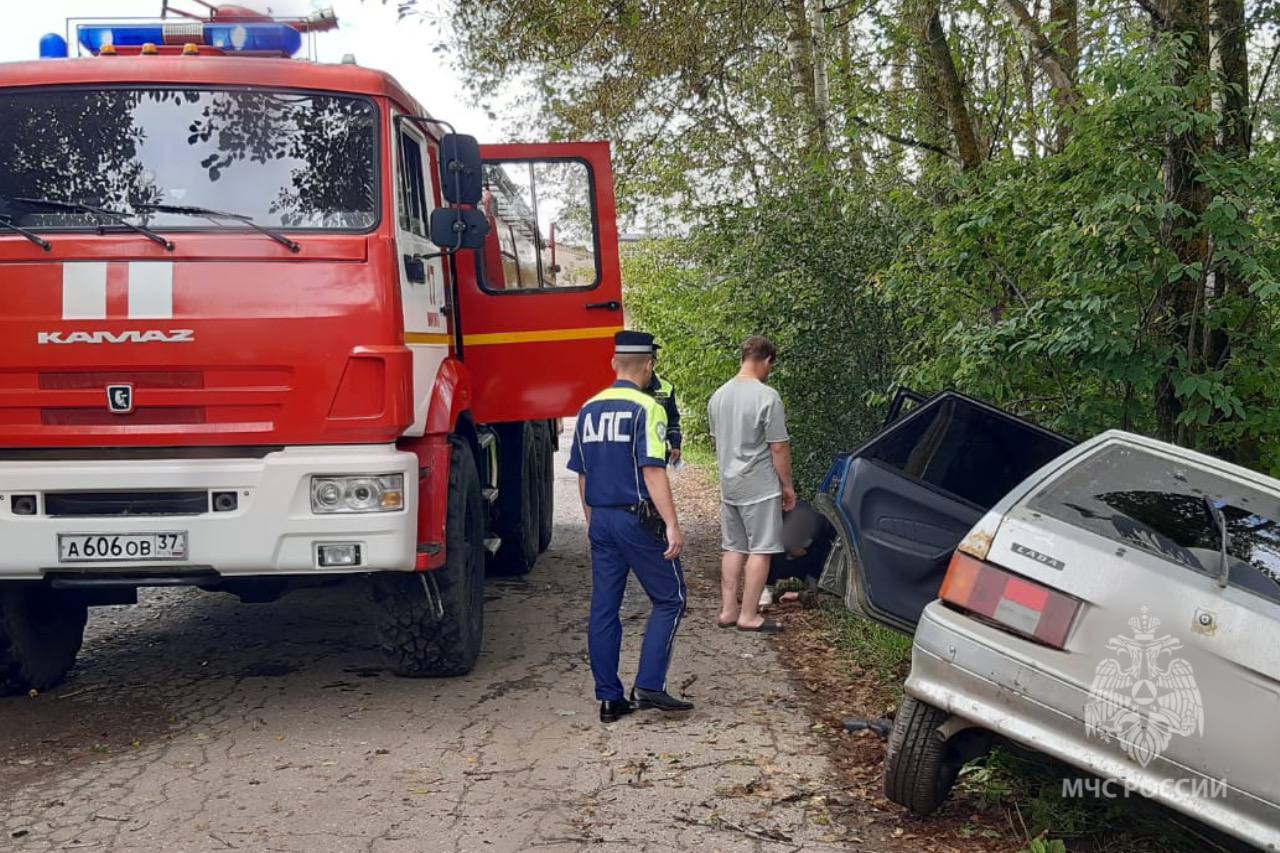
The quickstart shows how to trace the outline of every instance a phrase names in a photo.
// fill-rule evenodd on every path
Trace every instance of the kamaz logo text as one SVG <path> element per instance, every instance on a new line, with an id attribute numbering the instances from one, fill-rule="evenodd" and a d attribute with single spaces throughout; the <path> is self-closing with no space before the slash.
<path id="1" fill-rule="evenodd" d="M 37 344 L 112 344 L 135 343 L 169 343 L 194 342 L 194 330 L 188 329 L 152 330 L 130 330 L 119 332 L 102 331 L 48 332 L 37 332 Z"/>

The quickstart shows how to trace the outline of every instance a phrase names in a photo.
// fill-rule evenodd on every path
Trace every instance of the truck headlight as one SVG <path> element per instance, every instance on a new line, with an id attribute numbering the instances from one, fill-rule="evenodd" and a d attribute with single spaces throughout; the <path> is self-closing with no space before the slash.
<path id="1" fill-rule="evenodd" d="M 401 510 L 404 506 L 403 475 L 311 477 L 311 507 L 313 512 L 319 514 L 384 512 Z"/>

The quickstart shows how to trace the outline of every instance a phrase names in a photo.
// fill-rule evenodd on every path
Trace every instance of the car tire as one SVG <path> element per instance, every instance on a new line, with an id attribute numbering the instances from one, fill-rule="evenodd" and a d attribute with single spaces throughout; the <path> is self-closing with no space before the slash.
<path id="1" fill-rule="evenodd" d="M 466 441 L 452 435 L 446 525 L 446 561 L 443 567 L 428 573 L 407 572 L 381 573 L 373 577 L 373 596 L 379 611 L 379 643 L 393 673 L 408 677 L 447 677 L 470 673 L 479 655 L 483 634 L 484 576 L 484 506 L 475 460 Z"/>
<path id="2" fill-rule="evenodd" d="M 539 445 L 541 452 L 541 474 L 540 483 L 542 499 L 539 508 L 539 525 L 538 552 L 542 553 L 548 550 L 553 538 L 554 528 L 554 506 L 555 478 L 554 461 L 555 453 L 552 443 L 551 428 L 546 424 L 541 424 L 538 429 Z"/>
<path id="3" fill-rule="evenodd" d="M 12 583 L 0 587 L 0 695 L 47 690 L 60 683 L 74 663 L 82 645 L 88 607 L 65 594 L 36 583 Z"/>
<path id="4" fill-rule="evenodd" d="M 503 471 L 519 470 L 518 484 L 501 483 L 500 509 L 498 531 L 502 541 L 498 551 L 489 562 L 490 573 L 496 576 L 522 576 L 531 570 L 539 555 L 539 505 L 541 501 L 541 459 L 536 438 L 536 425 L 531 423 L 516 424 L 519 433 L 508 438 L 516 444 L 504 457 Z"/>
<path id="5" fill-rule="evenodd" d="M 937 731 L 951 716 L 946 712 L 908 696 L 904 698 L 895 720 L 889 740 L 885 766 L 884 784 L 886 796 L 892 801 L 906 807 L 919 817 L 928 816 L 944 802 L 954 785 L 962 763 Z"/>

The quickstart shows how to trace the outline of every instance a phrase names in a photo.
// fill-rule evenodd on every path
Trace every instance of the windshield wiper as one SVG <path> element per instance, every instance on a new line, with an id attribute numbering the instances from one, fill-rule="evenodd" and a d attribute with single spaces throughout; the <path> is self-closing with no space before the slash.
<path id="1" fill-rule="evenodd" d="M 42 249 L 47 252 L 52 249 L 52 244 L 38 235 L 31 231 L 14 223 L 10 217 L 0 215 L 0 228 L 8 230 L 21 235 L 37 245 Z"/>
<path id="2" fill-rule="evenodd" d="M 21 203 L 89 213 L 100 216 L 108 216 L 114 218 L 117 223 L 164 247 L 168 251 L 173 251 L 174 246 L 173 242 L 152 230 L 129 220 L 131 213 L 101 207 L 87 203 L 40 198 L 18 197 L 13 200 Z M 104 225 L 98 224 L 99 233 L 103 233 Z"/>
<path id="3" fill-rule="evenodd" d="M 1220 588 L 1224 588 L 1229 584 L 1230 566 L 1228 552 L 1229 535 L 1225 518 L 1221 510 L 1207 495 L 1203 500 L 1206 507 L 1212 516 L 1220 534 L 1220 559 L 1217 580 Z"/>
<path id="4" fill-rule="evenodd" d="M 269 237 L 295 253 L 299 252 L 301 248 L 299 244 L 280 232 L 254 222 L 252 218 L 246 215 L 215 210 L 203 207 L 161 204 L 140 204 L 135 206 L 138 210 L 203 217 L 211 220 L 224 219 L 237 221 Z"/>

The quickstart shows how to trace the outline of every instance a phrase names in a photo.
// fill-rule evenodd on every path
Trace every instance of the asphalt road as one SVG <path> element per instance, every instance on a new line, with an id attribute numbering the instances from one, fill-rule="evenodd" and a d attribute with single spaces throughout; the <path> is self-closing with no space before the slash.
<path id="1" fill-rule="evenodd" d="M 80 663 L 64 686 L 46 695 L 0 699 L 0 848 L 21 852 L 69 849 L 188 851 L 240 849 L 281 851 L 590 850 L 814 851 L 860 849 L 828 816 L 830 766 L 768 640 L 715 628 L 715 521 L 710 511 L 689 512 L 691 609 L 679 638 L 670 684 L 699 704 L 685 720 L 641 712 L 606 728 L 597 721 L 585 648 L 589 575 L 574 482 L 558 480 L 556 541 L 526 580 L 489 582 L 484 653 L 474 673 L 454 680 L 404 680 L 386 673 L 372 641 L 372 607 L 365 582 L 297 592 L 271 604 L 243 605 L 228 596 L 181 590 L 145 592 L 139 606 L 94 610 Z M 634 587 L 625 606 L 624 681 L 630 681 L 647 606 Z M 678 497 L 689 490 L 694 472 L 677 476 Z"/>

